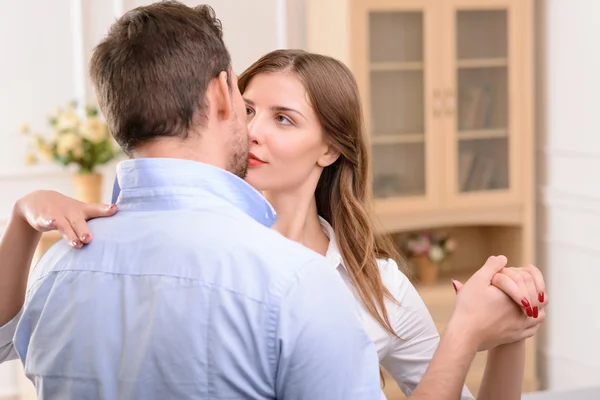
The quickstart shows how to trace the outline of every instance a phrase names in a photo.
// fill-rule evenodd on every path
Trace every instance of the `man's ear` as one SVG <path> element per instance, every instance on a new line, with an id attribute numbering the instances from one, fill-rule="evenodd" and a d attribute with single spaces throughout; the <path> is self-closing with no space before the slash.
<path id="1" fill-rule="evenodd" d="M 339 158 L 340 154 L 340 153 L 333 145 L 329 144 L 327 147 L 326 151 L 317 161 L 318 165 L 323 168 L 324 168 L 331 165 Z"/>
<path id="2" fill-rule="evenodd" d="M 209 85 L 210 99 L 212 101 L 219 117 L 225 120 L 230 119 L 233 111 L 232 97 L 228 81 L 228 71 L 221 71 L 217 77 L 212 79 Z"/>

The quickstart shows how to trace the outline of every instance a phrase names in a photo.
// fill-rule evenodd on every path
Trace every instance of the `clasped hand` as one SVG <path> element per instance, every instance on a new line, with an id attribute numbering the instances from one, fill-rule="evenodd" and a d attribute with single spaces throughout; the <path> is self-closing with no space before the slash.
<path id="1" fill-rule="evenodd" d="M 519 341 L 533 336 L 545 319 L 545 308 L 548 303 L 543 276 L 539 269 L 532 265 L 520 268 L 507 267 L 507 258 L 503 256 L 492 256 L 486 261 L 485 265 L 470 278 L 464 285 L 457 281 L 453 281 L 457 295 L 453 317 L 454 321 L 463 327 L 462 331 L 469 335 L 480 351 L 488 350 L 499 345 Z"/>

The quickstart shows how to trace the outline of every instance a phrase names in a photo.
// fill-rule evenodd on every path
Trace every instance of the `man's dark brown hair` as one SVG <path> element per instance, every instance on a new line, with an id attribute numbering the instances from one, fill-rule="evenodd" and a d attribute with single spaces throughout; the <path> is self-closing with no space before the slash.
<path id="1" fill-rule="evenodd" d="M 172 136 L 186 138 L 190 127 L 205 125 L 207 104 L 206 93 L 209 81 L 223 71 L 228 72 L 231 62 L 229 53 L 223 41 L 221 24 L 211 7 L 204 5 L 192 8 L 175 1 L 163 1 L 129 11 L 112 25 L 106 38 L 95 48 L 90 65 L 90 73 L 99 103 L 112 133 L 119 144 L 127 154 L 140 143 L 159 137 Z"/>

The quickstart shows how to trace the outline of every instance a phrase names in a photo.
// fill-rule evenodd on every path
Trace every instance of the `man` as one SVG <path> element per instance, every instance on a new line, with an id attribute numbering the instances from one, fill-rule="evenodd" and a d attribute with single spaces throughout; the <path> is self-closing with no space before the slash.
<path id="1" fill-rule="evenodd" d="M 351 295 L 325 258 L 269 229 L 276 218 L 271 207 L 260 194 L 243 181 L 247 168 L 248 144 L 245 108 L 223 39 L 220 23 L 208 6 L 191 8 L 175 2 L 163 2 L 132 10 L 115 22 L 106 38 L 96 47 L 91 62 L 91 76 L 101 107 L 115 138 L 132 159 L 119 164 L 118 177 L 122 192 L 117 216 L 90 222 L 95 240 L 78 251 L 61 242 L 46 253 L 31 277 L 26 302 L 16 330 L 14 345 L 42 399 L 308 399 L 380 399 L 378 357 L 358 318 Z"/>

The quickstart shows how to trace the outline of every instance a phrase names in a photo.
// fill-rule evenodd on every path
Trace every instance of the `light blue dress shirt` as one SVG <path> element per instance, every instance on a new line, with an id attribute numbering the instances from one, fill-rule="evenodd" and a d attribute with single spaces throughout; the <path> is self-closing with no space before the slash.
<path id="1" fill-rule="evenodd" d="M 0 362 L 14 357 L 13 344 L 5 338 L 14 332 L 14 348 L 24 364 L 25 371 L 37 388 L 39 399 L 109 400 L 224 399 L 361 399 L 379 399 L 381 394 L 377 354 L 359 319 L 356 303 L 336 272 L 328 266 L 325 258 L 286 238 L 270 228 L 276 217 L 269 203 L 243 180 L 221 169 L 201 163 L 174 159 L 141 159 L 124 161 L 118 166 L 119 212 L 113 217 L 89 221 L 94 241 L 80 250 L 71 249 L 63 240 L 51 248 L 33 270 L 22 315 L 0 328 Z"/>

